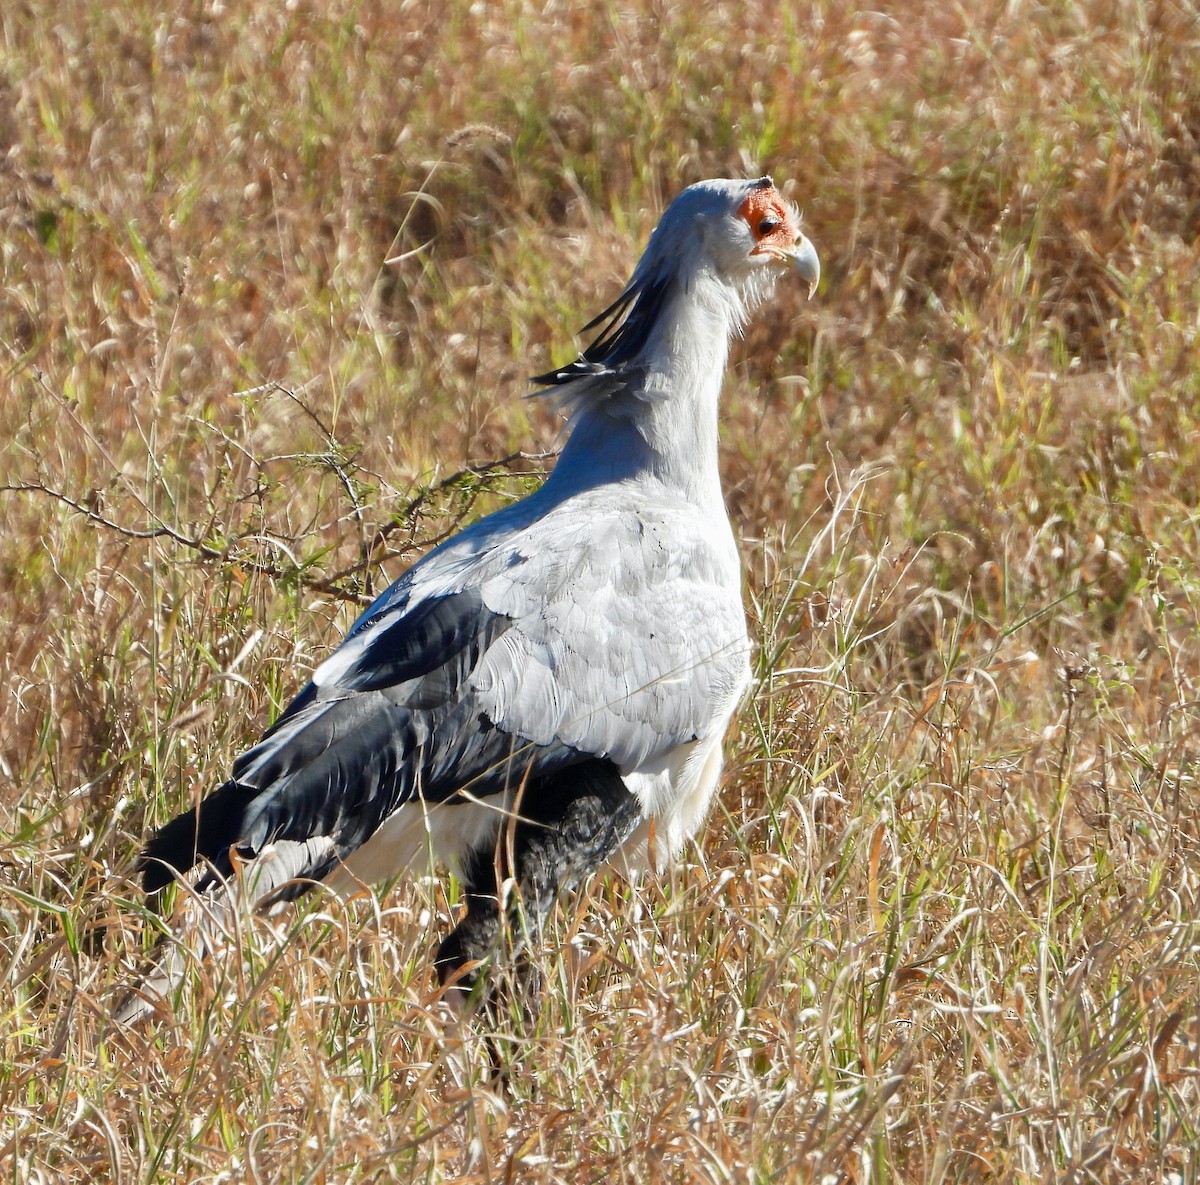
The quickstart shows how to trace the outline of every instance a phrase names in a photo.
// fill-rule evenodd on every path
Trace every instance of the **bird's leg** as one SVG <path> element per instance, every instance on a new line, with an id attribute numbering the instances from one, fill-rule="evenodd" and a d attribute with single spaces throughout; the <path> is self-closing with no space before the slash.
<path id="1" fill-rule="evenodd" d="M 467 912 L 438 949 L 436 964 L 441 982 L 465 1004 L 486 971 L 461 973 L 466 964 L 504 956 L 507 987 L 530 1018 L 536 1017 L 540 996 L 540 968 L 530 952 L 559 893 L 569 890 L 606 861 L 643 820 L 639 802 L 626 788 L 615 767 L 607 761 L 596 761 L 571 768 L 526 789 L 516 800 L 509 824 L 501 830 L 495 849 L 476 852 L 464 870 Z M 497 1021 L 498 985 L 492 984 L 481 1002 L 492 1021 Z M 516 890 L 502 912 L 500 905 L 500 886 L 512 879 Z"/>
<path id="2" fill-rule="evenodd" d="M 461 872 L 464 882 L 464 895 L 466 911 L 453 931 L 440 943 L 435 960 L 439 981 L 444 987 L 446 997 L 459 1009 L 464 1008 L 486 972 L 483 966 L 470 970 L 464 970 L 472 963 L 484 964 L 497 952 L 501 937 L 501 915 L 499 909 L 497 855 L 489 850 L 472 852 Z"/>

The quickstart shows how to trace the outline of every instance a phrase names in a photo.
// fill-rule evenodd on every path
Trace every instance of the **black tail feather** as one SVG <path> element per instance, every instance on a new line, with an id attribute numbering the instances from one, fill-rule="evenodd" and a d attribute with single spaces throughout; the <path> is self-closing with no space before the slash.
<path id="1" fill-rule="evenodd" d="M 228 849 L 242 839 L 240 829 L 245 816 L 245 807 L 252 794 L 234 781 L 225 783 L 191 810 L 184 812 L 160 828 L 150 840 L 138 860 L 137 869 L 142 875 L 144 891 L 152 893 L 172 883 L 177 873 L 184 873 L 202 861 L 207 861 L 222 869 L 228 862 Z"/>

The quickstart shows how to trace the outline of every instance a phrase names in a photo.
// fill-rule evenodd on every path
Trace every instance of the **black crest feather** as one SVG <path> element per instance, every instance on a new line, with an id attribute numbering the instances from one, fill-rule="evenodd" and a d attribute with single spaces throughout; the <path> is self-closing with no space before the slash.
<path id="1" fill-rule="evenodd" d="M 541 375 L 533 376 L 531 381 L 546 386 L 563 385 L 574 380 L 620 369 L 638 355 L 645 346 L 669 297 L 675 281 L 672 277 L 634 279 L 614 302 L 581 329 L 584 334 L 599 328 L 599 334 L 574 362 Z"/>

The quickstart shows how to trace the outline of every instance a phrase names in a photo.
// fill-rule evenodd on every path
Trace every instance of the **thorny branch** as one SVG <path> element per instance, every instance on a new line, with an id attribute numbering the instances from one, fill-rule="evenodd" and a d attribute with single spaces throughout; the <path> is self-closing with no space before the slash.
<path id="1" fill-rule="evenodd" d="M 497 459 L 469 465 L 422 489 L 385 523 L 376 529 L 360 560 L 324 578 L 304 573 L 301 565 L 285 565 L 236 553 L 235 547 L 246 540 L 261 537 L 261 532 L 245 532 L 219 548 L 202 537 L 189 535 L 158 519 L 153 527 L 140 528 L 121 523 L 100 512 L 98 504 L 83 501 L 39 481 L 0 484 L 0 493 L 23 493 L 44 496 L 65 505 L 95 525 L 129 540 L 167 539 L 195 553 L 202 560 L 221 563 L 228 562 L 274 580 L 296 580 L 303 588 L 364 606 L 373 598 L 346 583 L 380 558 L 379 553 L 389 537 L 406 524 L 411 527 L 418 512 L 431 499 L 471 477 L 484 479 L 508 470 L 518 461 L 539 462 L 552 454 L 517 451 Z M 399 554 L 411 550 L 432 548 L 453 533 L 472 509 L 478 490 L 454 514 L 452 522 L 443 530 L 425 539 L 411 537 Z M 362 509 L 356 504 L 356 520 Z"/>
<path id="2" fill-rule="evenodd" d="M 29 493 L 40 494 L 55 500 L 84 515 L 90 522 L 110 530 L 126 538 L 146 540 L 165 537 L 198 552 L 206 558 L 221 559 L 225 553 L 197 538 L 191 538 L 161 522 L 159 526 L 149 529 L 132 528 L 113 521 L 98 512 L 95 508 L 41 482 L 0 484 L 0 493 Z"/>
<path id="3" fill-rule="evenodd" d="M 137 529 L 102 515 L 99 499 L 80 500 L 39 480 L 0 484 L 0 493 L 36 494 L 55 500 L 87 518 L 90 523 L 130 540 L 168 539 L 195 553 L 202 560 L 219 563 L 228 562 L 273 580 L 296 580 L 301 587 L 362 606 L 374 599 L 369 593 L 344 584 L 382 558 L 379 553 L 389 537 L 406 523 L 411 529 L 417 512 L 433 497 L 457 485 L 470 476 L 483 480 L 509 468 L 517 461 L 541 462 L 555 454 L 517 451 L 503 457 L 466 466 L 420 491 L 367 540 L 363 507 L 354 482 L 342 459 L 346 453 L 330 428 L 302 398 L 303 386 L 294 390 L 276 382 L 238 392 L 243 396 L 269 391 L 284 394 L 310 418 L 327 441 L 329 452 L 324 458 L 348 495 L 359 534 L 359 560 L 326 578 L 306 575 L 302 564 L 285 565 L 233 553 L 236 545 L 248 539 L 263 538 L 262 531 L 244 532 L 218 548 L 201 536 L 190 536 L 164 522 L 125 478 L 127 490 L 156 525 Z M 98 438 L 79 419 L 72 404 L 50 385 L 43 372 L 35 368 L 34 381 L 62 407 L 117 474 L 122 473 Z M 445 530 L 419 541 L 413 533 L 403 551 L 432 548 L 456 531 L 473 506 L 478 489 L 456 513 Z"/>

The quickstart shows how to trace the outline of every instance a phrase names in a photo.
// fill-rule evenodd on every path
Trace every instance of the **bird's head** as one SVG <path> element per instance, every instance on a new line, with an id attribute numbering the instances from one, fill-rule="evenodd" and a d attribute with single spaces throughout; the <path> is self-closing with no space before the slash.
<path id="1" fill-rule="evenodd" d="M 781 268 L 796 270 L 809 285 L 809 296 L 815 292 L 820 275 L 819 259 L 810 241 L 800 232 L 798 212 L 767 176 L 754 180 L 712 180 L 699 182 L 682 191 L 666 211 L 653 234 L 633 279 L 674 274 L 685 277 L 689 271 L 708 269 L 720 280 L 738 289 L 763 287 L 763 278 L 774 277 Z"/>
<path id="2" fill-rule="evenodd" d="M 779 274 L 794 269 L 808 285 L 810 297 L 816 290 L 820 275 L 819 259 L 811 242 L 800 232 L 798 212 L 767 177 L 751 180 L 707 180 L 689 186 L 676 197 L 659 221 L 630 280 L 618 299 L 582 329 L 584 333 L 599 328 L 597 336 L 573 364 L 534 378 L 533 382 L 556 386 L 613 373 L 642 360 L 665 311 L 679 295 L 697 297 L 702 290 L 727 313 L 729 329 L 737 329 L 750 311 L 769 295 Z"/>

